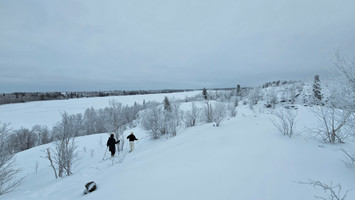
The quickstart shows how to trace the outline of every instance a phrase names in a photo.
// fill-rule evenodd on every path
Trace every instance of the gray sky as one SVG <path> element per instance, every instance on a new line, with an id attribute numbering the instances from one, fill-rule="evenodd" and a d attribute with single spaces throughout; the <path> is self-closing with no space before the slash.
<path id="1" fill-rule="evenodd" d="M 219 87 L 250 86 L 276 80 L 313 80 L 314 75 L 319 74 L 321 79 L 327 76 L 336 49 L 355 55 L 355 0 L 290 0 L 286 1 L 274 0 L 140 0 L 30 0 L 0 0 L 0 92 L 31 91 L 59 91 L 131 89 L 150 89 Z"/>

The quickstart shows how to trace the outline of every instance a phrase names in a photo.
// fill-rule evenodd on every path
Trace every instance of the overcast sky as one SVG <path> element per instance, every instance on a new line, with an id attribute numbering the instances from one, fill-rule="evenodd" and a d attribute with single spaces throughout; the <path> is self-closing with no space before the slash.
<path id="1" fill-rule="evenodd" d="M 336 49 L 355 56 L 355 0 L 349 0 L 172 0 L 5 0 L 0 0 L 0 92 L 35 91 L 121 90 L 147 89 L 233 87 L 237 85 L 250 86 L 276 80 L 313 80 L 314 75 L 319 74 L 321 79 L 327 76 Z"/>

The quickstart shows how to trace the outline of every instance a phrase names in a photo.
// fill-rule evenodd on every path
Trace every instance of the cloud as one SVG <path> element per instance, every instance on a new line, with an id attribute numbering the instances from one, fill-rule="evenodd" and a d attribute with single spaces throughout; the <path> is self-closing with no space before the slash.
<path id="1" fill-rule="evenodd" d="M 39 0 L 31 1 L 22 0 L 18 1 L 1 1 L 0 6 L 0 81 L 4 92 L 29 90 L 34 91 L 52 90 L 125 89 L 192 88 L 213 87 L 232 87 L 238 84 L 255 84 L 276 79 L 307 79 L 317 74 L 326 76 L 335 49 L 340 49 L 353 52 L 355 44 L 355 14 L 353 10 L 355 2 L 348 0 L 338 2 L 330 0 L 318 1 L 264 1 L 230 0 L 214 1 L 210 0 L 182 1 L 165 0 L 139 1 L 110 0 L 102 2 L 90 0 L 55 0 L 51 1 Z"/>

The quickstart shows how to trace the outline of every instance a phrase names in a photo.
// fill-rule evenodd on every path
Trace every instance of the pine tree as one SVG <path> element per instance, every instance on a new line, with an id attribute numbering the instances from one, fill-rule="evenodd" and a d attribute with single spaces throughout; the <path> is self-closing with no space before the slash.
<path id="1" fill-rule="evenodd" d="M 314 96 L 316 101 L 321 101 L 322 99 L 321 89 L 319 75 L 316 75 L 314 78 L 313 90 Z"/>

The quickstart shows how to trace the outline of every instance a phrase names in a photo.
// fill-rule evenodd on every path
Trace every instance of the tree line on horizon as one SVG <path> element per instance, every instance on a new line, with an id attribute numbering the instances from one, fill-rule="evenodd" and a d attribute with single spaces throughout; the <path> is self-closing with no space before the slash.
<path id="1" fill-rule="evenodd" d="M 127 91 L 125 90 L 103 91 L 93 91 L 71 92 L 24 92 L 4 93 L 0 95 L 0 105 L 6 104 L 17 103 L 22 103 L 35 101 L 56 100 L 79 98 L 101 97 L 114 96 L 138 95 L 154 94 L 163 93 L 183 92 L 190 91 L 194 91 L 191 89 L 165 89 L 161 90 L 131 90 Z"/>

